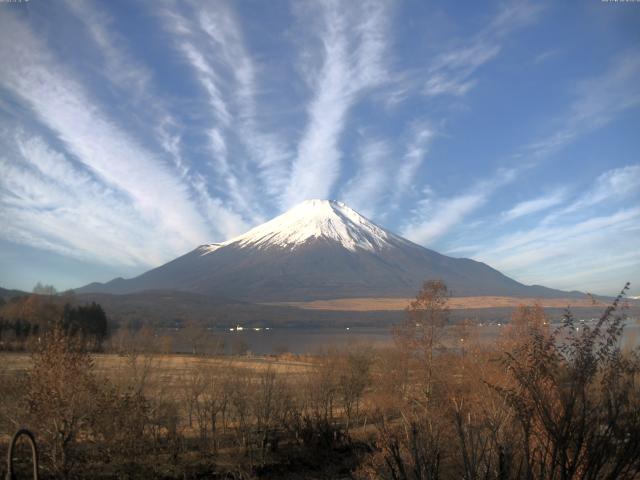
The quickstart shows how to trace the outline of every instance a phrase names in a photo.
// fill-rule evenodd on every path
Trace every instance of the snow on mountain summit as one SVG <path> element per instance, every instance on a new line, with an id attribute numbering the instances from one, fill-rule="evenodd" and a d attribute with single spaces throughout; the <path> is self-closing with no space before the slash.
<path id="1" fill-rule="evenodd" d="M 283 214 L 263 224 L 258 226 L 239 236 L 227 241 L 223 245 L 235 244 L 241 247 L 256 247 L 261 248 L 271 246 L 294 248 L 313 239 L 323 239 L 335 241 L 348 250 L 354 251 L 358 248 L 371 251 L 379 250 L 389 245 L 390 241 L 399 242 L 405 241 L 376 225 L 343 203 L 331 200 L 308 200 L 299 204 Z"/>
<path id="2" fill-rule="evenodd" d="M 568 293 L 537 286 L 526 286 L 477 261 L 448 257 L 399 237 L 375 224 L 340 202 L 323 200 L 309 200 L 273 219 L 221 244 L 202 245 L 180 257 L 131 279 L 116 279 L 105 284 L 91 284 L 82 288 L 81 292 L 121 294 L 156 290 L 173 290 L 259 302 L 280 302 L 363 297 L 387 297 L 406 298 L 414 295 L 426 279 L 442 279 L 458 296 L 500 296 L 565 298 Z"/>
<path id="3" fill-rule="evenodd" d="M 201 245 L 196 249 L 200 254 L 201 255 L 205 255 L 213 252 L 220 248 L 223 245 L 220 243 L 213 243 L 211 244 L 207 244 Z"/>

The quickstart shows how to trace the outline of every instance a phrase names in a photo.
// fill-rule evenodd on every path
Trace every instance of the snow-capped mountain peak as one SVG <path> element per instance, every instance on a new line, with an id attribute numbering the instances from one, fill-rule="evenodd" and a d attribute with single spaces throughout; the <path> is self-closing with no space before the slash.
<path id="1" fill-rule="evenodd" d="M 299 204 L 283 214 L 228 241 L 222 245 L 229 245 L 234 244 L 240 247 L 256 247 L 261 248 L 272 246 L 295 248 L 313 239 L 324 239 L 334 241 L 338 243 L 348 250 L 354 251 L 358 248 L 371 251 L 380 250 L 389 245 L 391 240 L 399 241 L 403 240 L 378 226 L 341 202 L 330 200 L 308 200 Z"/>
<path id="2" fill-rule="evenodd" d="M 258 302 L 303 301 L 318 299 L 373 297 L 411 297 L 427 279 L 441 279 L 458 295 L 480 295 L 530 297 L 565 297 L 572 294 L 535 286 L 525 286 L 482 263 L 469 259 L 459 259 L 448 257 L 401 238 L 378 226 L 339 201 L 311 200 L 302 203 L 280 216 L 222 244 L 203 245 L 182 256 L 132 279 L 117 279 L 105 284 L 92 284 L 82 288 L 80 292 L 127 293 L 149 290 L 177 290 Z"/>

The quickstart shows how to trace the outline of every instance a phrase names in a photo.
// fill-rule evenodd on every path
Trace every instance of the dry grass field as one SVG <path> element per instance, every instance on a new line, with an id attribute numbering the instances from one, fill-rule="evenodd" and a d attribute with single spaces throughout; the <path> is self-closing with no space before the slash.
<path id="1" fill-rule="evenodd" d="M 277 374 L 283 374 L 289 378 L 306 373 L 312 367 L 312 363 L 292 358 L 280 357 L 220 357 L 167 354 L 141 355 L 136 359 L 137 375 L 141 369 L 146 369 L 149 373 L 151 383 L 155 389 L 164 391 L 171 390 L 179 390 L 184 384 L 185 379 L 194 371 L 213 367 L 235 369 L 239 368 L 258 373 L 270 368 Z M 96 373 L 102 377 L 117 381 L 125 381 L 133 374 L 131 361 L 131 357 L 115 354 L 94 354 Z M 27 353 L 1 352 L 0 357 L 0 382 L 3 376 L 11 376 L 17 373 L 27 371 L 31 364 L 31 356 Z"/>
<path id="2" fill-rule="evenodd" d="M 568 298 L 546 299 L 490 296 L 476 296 L 474 297 L 453 297 L 448 300 L 448 307 L 453 310 L 462 309 L 480 309 L 489 308 L 516 307 L 520 305 L 529 305 L 538 304 L 545 308 L 586 307 L 605 307 L 607 303 L 590 297 L 580 298 Z M 395 311 L 404 310 L 412 300 L 408 298 L 345 298 L 343 299 L 317 300 L 306 302 L 288 302 L 272 303 L 268 305 L 291 306 L 311 310 L 365 311 Z"/>
<path id="3" fill-rule="evenodd" d="M 225 366 L 236 368 L 244 368 L 254 371 L 263 371 L 270 367 L 277 373 L 297 374 L 306 372 L 310 367 L 312 363 L 284 356 L 278 357 L 242 357 L 238 356 L 230 357 L 218 357 L 169 354 L 158 354 L 144 357 L 149 359 L 163 375 L 179 377 L 193 367 L 210 365 Z M 1 372 L 12 372 L 18 370 L 25 370 L 30 366 L 31 358 L 28 353 L 0 352 Z M 116 354 L 95 354 L 96 369 L 101 372 L 118 371 L 126 367 L 127 357 Z"/>

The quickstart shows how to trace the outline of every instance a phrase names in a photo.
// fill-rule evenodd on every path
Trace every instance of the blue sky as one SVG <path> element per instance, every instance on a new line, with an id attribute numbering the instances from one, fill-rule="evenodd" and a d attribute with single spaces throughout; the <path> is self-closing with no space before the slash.
<path id="1" fill-rule="evenodd" d="M 640 3 L 588 1 L 563 2 L 327 1 L 123 1 L 101 2 L 32 0 L 0 6 L 0 286 L 29 289 L 39 280 L 63 289 L 120 276 L 134 276 L 203 244 L 229 239 L 309 198 L 339 198 L 377 223 L 441 253 L 480 259 L 522 282 L 608 294 L 618 291 L 626 280 L 632 281 L 632 294 L 640 294 Z"/>

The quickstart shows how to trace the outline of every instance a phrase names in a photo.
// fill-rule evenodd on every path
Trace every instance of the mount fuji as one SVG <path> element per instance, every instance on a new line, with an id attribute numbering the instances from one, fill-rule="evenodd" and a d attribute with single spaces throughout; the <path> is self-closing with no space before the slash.
<path id="1" fill-rule="evenodd" d="M 223 243 L 203 245 L 172 261 L 131 279 L 118 278 L 106 283 L 93 283 L 79 289 L 78 293 L 101 293 L 122 294 L 153 290 L 177 290 L 213 296 L 223 296 L 255 302 L 278 302 L 361 297 L 413 297 L 426 279 L 443 279 L 454 296 L 495 296 L 565 298 L 580 292 L 565 292 L 535 285 L 529 286 L 519 283 L 487 265 L 470 259 L 445 256 L 409 241 L 375 224 L 341 202 L 326 200 L 308 200 L 275 218 Z"/>

